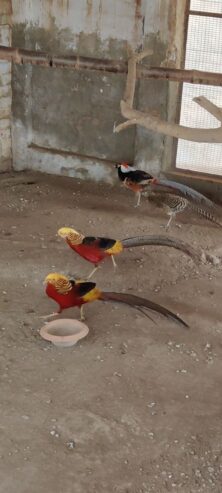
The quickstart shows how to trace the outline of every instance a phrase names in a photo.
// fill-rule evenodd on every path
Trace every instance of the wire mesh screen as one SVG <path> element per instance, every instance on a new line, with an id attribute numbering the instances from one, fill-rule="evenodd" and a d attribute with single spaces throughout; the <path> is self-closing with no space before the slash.
<path id="1" fill-rule="evenodd" d="M 189 15 L 186 50 L 185 65 L 185 69 L 194 69 L 220 73 L 222 69 L 222 18 L 218 17 L 210 17 L 198 15 Z M 222 106 L 222 87 L 201 85 L 196 85 L 184 83 L 182 93 L 180 124 L 191 127 L 208 128 L 218 127 L 219 123 L 215 118 L 197 105 L 197 104 L 191 100 L 195 97 L 202 95 L 206 97 L 218 106 Z M 176 162 L 176 167 L 196 171 L 215 174 L 222 175 L 222 144 L 214 144 L 190 142 L 179 139 L 178 142 Z M 198 0 L 191 0 L 190 9 L 195 10 L 222 13 L 222 1 Z"/>
<path id="2" fill-rule="evenodd" d="M 194 10 L 199 11 L 213 13 L 222 14 L 222 1 L 220 0 L 191 0 L 190 5 L 190 10 Z"/>

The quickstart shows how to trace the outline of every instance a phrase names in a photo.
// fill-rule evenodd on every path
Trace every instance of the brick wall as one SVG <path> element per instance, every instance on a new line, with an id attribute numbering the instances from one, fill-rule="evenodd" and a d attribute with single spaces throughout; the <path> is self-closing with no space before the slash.
<path id="1" fill-rule="evenodd" d="M 0 172 L 7 171 L 11 168 L 12 155 L 11 134 L 11 103 L 12 99 L 11 92 L 11 63 L 0 61 Z M 11 45 L 11 17 L 12 15 L 11 0 L 0 0 L 0 44 L 5 45 Z"/>

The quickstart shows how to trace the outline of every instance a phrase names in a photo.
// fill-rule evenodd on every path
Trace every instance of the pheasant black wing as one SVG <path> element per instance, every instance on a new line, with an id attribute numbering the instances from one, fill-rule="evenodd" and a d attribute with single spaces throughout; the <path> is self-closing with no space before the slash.
<path id="1" fill-rule="evenodd" d="M 127 176 L 125 177 L 129 178 L 132 182 L 136 183 L 140 183 L 140 184 L 144 183 L 144 184 L 149 180 L 153 179 L 153 176 L 144 171 L 140 170 L 136 170 L 134 171 L 129 171 L 131 172 L 127 173 Z"/>
<path id="2" fill-rule="evenodd" d="M 115 245 L 116 241 L 116 240 L 108 238 L 98 237 L 85 237 L 82 243 L 84 245 L 93 246 L 91 247 L 98 248 L 103 250 L 107 250 L 111 248 Z"/>
<path id="3" fill-rule="evenodd" d="M 91 291 L 96 287 L 96 283 L 92 282 L 84 281 L 78 281 L 70 280 L 70 282 L 75 290 L 76 294 L 80 297 L 82 297 Z"/>

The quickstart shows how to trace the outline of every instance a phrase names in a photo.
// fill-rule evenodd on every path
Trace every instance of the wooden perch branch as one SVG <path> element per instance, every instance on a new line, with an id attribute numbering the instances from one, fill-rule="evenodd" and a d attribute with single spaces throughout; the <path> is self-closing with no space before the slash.
<path id="1" fill-rule="evenodd" d="M 143 59 L 144 58 L 153 54 L 153 50 L 151 50 L 147 49 L 140 53 L 132 53 L 128 61 L 128 71 L 126 83 L 126 87 L 124 97 L 124 99 L 130 108 L 134 107 L 133 106 L 134 97 L 136 84 L 137 70 L 137 63 Z"/>
<path id="2" fill-rule="evenodd" d="M 211 114 L 218 120 L 221 122 L 222 122 L 222 108 L 220 108 L 203 96 L 199 96 L 199 97 L 192 98 L 194 99 L 192 100 L 196 102 L 196 103 L 207 111 Z"/>
<path id="3" fill-rule="evenodd" d="M 133 106 L 134 97 L 136 84 L 136 74 L 137 66 L 136 68 L 137 62 L 137 60 L 134 54 L 129 58 L 128 63 L 128 73 L 126 82 L 126 86 L 124 95 L 124 99 L 127 103 L 130 108 L 134 107 Z"/>
<path id="4" fill-rule="evenodd" d="M 210 129 L 203 129 L 187 127 L 180 125 L 176 124 L 172 124 L 161 119 L 136 110 L 132 109 L 123 101 L 121 101 L 121 112 L 124 117 L 127 118 L 127 121 L 115 127 L 114 132 L 118 133 L 122 130 L 130 126 L 138 124 L 152 131 L 176 138 L 179 138 L 191 141 L 199 142 L 222 143 L 222 127 Z"/>
<path id="5" fill-rule="evenodd" d="M 193 99 L 194 101 L 219 120 L 221 125 L 217 128 L 197 128 L 187 127 L 177 124 L 170 123 L 152 115 L 133 109 L 133 104 L 136 80 L 136 63 L 138 59 L 138 55 L 132 55 L 129 60 L 128 65 L 128 70 L 125 95 L 124 100 L 122 100 L 120 104 L 122 116 L 128 120 L 121 124 L 120 124 L 114 128 L 114 132 L 117 133 L 133 125 L 140 125 L 152 131 L 163 134 L 168 136 L 196 142 L 222 143 L 222 109 L 218 107 L 206 98 L 202 96 Z M 143 51 L 140 56 L 143 58 Z"/>

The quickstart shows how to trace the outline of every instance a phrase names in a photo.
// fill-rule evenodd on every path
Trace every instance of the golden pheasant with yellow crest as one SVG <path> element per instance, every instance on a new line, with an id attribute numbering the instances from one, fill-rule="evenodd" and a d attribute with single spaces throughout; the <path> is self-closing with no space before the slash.
<path id="1" fill-rule="evenodd" d="M 122 252 L 124 249 L 141 246 L 151 245 L 172 247 L 183 252 L 191 257 L 195 260 L 198 258 L 197 252 L 187 243 L 180 240 L 161 235 L 148 235 L 140 236 L 119 240 L 103 237 L 85 236 L 74 229 L 67 227 L 63 227 L 58 230 L 58 235 L 66 240 L 66 242 L 70 247 L 73 250 L 86 260 L 94 264 L 94 268 L 87 279 L 90 279 L 97 269 L 99 264 L 108 257 L 111 257 L 113 262 L 114 267 L 116 267 L 116 263 L 114 257 Z"/>
<path id="2" fill-rule="evenodd" d="M 87 281 L 70 279 L 67 277 L 59 273 L 50 273 L 45 277 L 46 290 L 46 294 L 51 298 L 55 300 L 59 306 L 59 311 L 48 316 L 58 315 L 60 313 L 65 309 L 73 307 L 79 307 L 81 311 L 81 319 L 84 320 L 83 309 L 83 305 L 97 300 L 100 301 L 116 302 L 126 304 L 138 309 L 145 315 L 149 317 L 147 313 L 142 310 L 146 309 L 160 314 L 166 318 L 171 320 L 184 327 L 188 328 L 188 325 L 178 316 L 166 308 L 154 302 L 131 294 L 110 292 L 104 292 L 97 288 L 95 283 Z"/>

